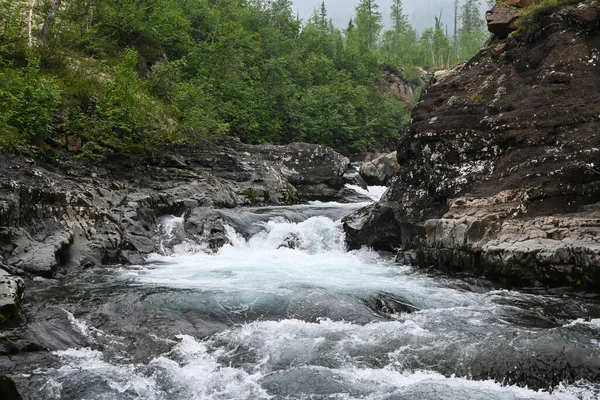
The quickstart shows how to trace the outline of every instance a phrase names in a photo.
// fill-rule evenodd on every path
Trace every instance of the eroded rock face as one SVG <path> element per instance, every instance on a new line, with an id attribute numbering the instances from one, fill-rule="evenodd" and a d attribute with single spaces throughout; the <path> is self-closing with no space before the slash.
<path id="1" fill-rule="evenodd" d="M 403 78 L 399 72 L 386 68 L 382 68 L 381 72 L 382 82 L 382 89 L 387 91 L 388 90 L 400 101 L 406 103 L 412 103 L 418 93 L 418 89 L 425 85 L 427 77 L 427 72 L 423 71 L 422 77 L 414 82 L 408 82 Z"/>
<path id="2" fill-rule="evenodd" d="M 564 8 L 541 23 L 539 31 L 526 41 L 511 37 L 501 44 L 487 47 L 455 73 L 429 86 L 412 115 L 412 124 L 398 146 L 398 159 L 401 169 L 381 203 L 347 218 L 345 225 L 350 248 L 370 245 L 378 249 L 398 250 L 400 260 L 421 266 L 481 273 L 515 284 L 529 285 L 535 282 L 581 286 L 600 290 L 600 261 L 597 236 L 600 193 L 600 74 L 600 10 L 597 3 Z"/>
<path id="3" fill-rule="evenodd" d="M 121 263 L 143 263 L 145 255 L 158 250 L 156 228 L 164 215 L 176 215 L 194 219 L 199 224 L 185 224 L 193 231 L 189 235 L 206 239 L 213 249 L 225 243 L 226 237 L 222 220 L 218 216 L 206 221 L 200 221 L 205 210 L 230 208 L 247 205 L 289 204 L 307 200 L 340 200 L 344 194 L 345 174 L 350 164 L 349 160 L 327 147 L 298 143 L 285 146 L 250 146 L 233 139 L 226 139 L 218 145 L 209 143 L 194 147 L 171 148 L 164 151 L 139 155 L 112 155 L 98 165 L 86 166 L 79 162 L 37 161 L 16 156 L 0 155 L 0 253 L 12 273 L 52 277 L 65 266 L 89 268 L 104 264 Z"/>

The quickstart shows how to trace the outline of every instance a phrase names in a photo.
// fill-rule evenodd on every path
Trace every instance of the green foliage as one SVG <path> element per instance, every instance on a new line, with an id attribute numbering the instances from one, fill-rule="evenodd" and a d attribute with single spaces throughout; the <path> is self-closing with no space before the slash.
<path id="1" fill-rule="evenodd" d="M 75 157 L 78 159 L 83 161 L 87 163 L 93 163 L 98 162 L 104 159 L 107 153 L 111 152 L 110 151 L 100 146 L 95 142 L 89 141 L 82 146 L 80 153 Z"/>
<path id="2" fill-rule="evenodd" d="M 60 102 L 61 91 L 55 79 L 49 76 L 40 73 L 39 68 L 34 66 L 24 68 L 0 70 L 0 81 L 2 85 L 0 89 L 0 131 L 8 135 L 13 135 L 18 132 L 24 141 L 38 142 L 51 136 L 55 131 L 58 125 L 57 118 Z"/>
<path id="3" fill-rule="evenodd" d="M 520 14 L 517 23 L 518 29 L 517 34 L 527 37 L 539 29 L 539 24 L 543 18 L 551 14 L 561 8 L 566 6 L 584 2 L 584 0 L 544 0 L 537 4 L 525 9 L 518 9 Z"/>
<path id="4" fill-rule="evenodd" d="M 392 29 L 382 33 L 384 23 L 376 0 L 361 0 L 356 7 L 354 19 L 344 31 L 333 26 L 327 15 L 327 0 L 304 25 L 293 16 L 290 0 L 69 0 L 37 0 L 29 18 L 29 7 L 34 2 L 0 0 L 0 148 L 7 149 L 32 144 L 39 146 L 62 143 L 67 136 L 77 136 L 85 143 L 78 157 L 89 162 L 102 158 L 105 151 L 137 151 L 171 143 L 195 143 L 227 134 L 236 136 L 248 143 L 305 141 L 329 145 L 347 154 L 392 147 L 408 122 L 411 105 L 402 103 L 381 89 L 381 65 L 386 64 L 403 73 L 405 79 L 415 85 L 420 82 L 421 67 L 449 65 L 477 51 L 481 40 L 477 16 L 471 12 L 469 19 L 463 17 L 464 30 L 473 36 L 461 36 L 462 52 L 458 52 L 454 38 L 448 37 L 439 21 L 420 35 L 411 27 L 400 0 L 393 0 Z"/>

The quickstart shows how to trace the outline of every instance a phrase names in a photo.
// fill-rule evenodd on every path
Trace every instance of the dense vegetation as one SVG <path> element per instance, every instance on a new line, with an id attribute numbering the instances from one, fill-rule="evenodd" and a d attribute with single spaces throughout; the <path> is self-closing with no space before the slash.
<path id="1" fill-rule="evenodd" d="M 417 81 L 421 73 L 417 67 L 441 67 L 471 57 L 484 40 L 483 23 L 478 11 L 479 0 L 456 1 L 457 26 L 451 36 L 436 17 L 434 27 L 417 34 L 403 13 L 401 0 L 395 0 L 392 9 L 392 29 L 382 33 L 382 18 L 375 0 L 360 0 L 355 16 L 344 31 L 335 27 L 327 17 L 326 2 L 304 24 L 292 13 L 290 0 L 0 0 L 0 149 L 30 144 L 40 147 L 62 145 L 69 136 L 82 137 L 84 154 L 91 155 L 107 151 L 133 151 L 173 143 L 190 143 L 224 134 L 234 135 L 250 143 L 304 141 L 325 144 L 347 153 L 389 146 L 403 130 L 408 120 L 410 105 L 403 104 L 379 85 L 382 65 L 404 74 L 404 79 Z"/>

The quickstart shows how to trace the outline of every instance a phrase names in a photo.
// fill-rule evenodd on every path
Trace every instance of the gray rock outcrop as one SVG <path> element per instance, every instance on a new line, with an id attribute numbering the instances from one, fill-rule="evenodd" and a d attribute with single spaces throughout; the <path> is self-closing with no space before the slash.
<path id="1" fill-rule="evenodd" d="M 600 4 L 594 2 L 557 8 L 555 12 L 542 18 L 535 33 L 526 37 L 511 36 L 502 43 L 488 46 L 454 73 L 428 86 L 412 114 L 412 123 L 398 145 L 397 157 L 401 168 L 381 202 L 347 217 L 344 225 L 350 249 L 366 246 L 398 252 L 398 260 L 425 268 L 433 267 L 448 271 L 466 271 L 491 277 L 511 285 L 568 285 L 600 291 L 600 170 L 600 29 Z"/>
<path id="2" fill-rule="evenodd" d="M 0 257 L 4 257 L 11 272 L 52 277 L 64 267 L 91 268 L 101 264 L 124 263 L 143 263 L 145 255 L 158 250 L 156 228 L 164 215 L 183 215 L 191 219 L 185 226 L 190 228 L 190 234 L 208 240 L 211 249 L 224 244 L 224 228 L 219 217 L 200 222 L 195 216 L 205 215 L 206 211 L 253 205 L 271 205 L 290 204 L 310 200 L 342 200 L 346 180 L 344 176 L 350 164 L 347 158 L 324 146 L 296 143 L 285 146 L 262 145 L 253 147 L 231 138 L 224 138 L 220 144 L 205 143 L 194 147 L 176 147 L 157 152 L 135 155 L 111 155 L 96 165 L 86 165 L 69 157 L 37 160 L 0 153 Z"/>

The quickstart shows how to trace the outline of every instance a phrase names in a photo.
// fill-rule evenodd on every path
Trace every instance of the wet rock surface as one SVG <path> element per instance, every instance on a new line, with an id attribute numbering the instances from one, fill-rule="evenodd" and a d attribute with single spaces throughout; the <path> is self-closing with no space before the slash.
<path id="1" fill-rule="evenodd" d="M 381 203 L 348 217 L 344 223 L 350 248 L 366 245 L 380 249 L 398 251 L 398 261 L 450 271 L 467 271 L 486 275 L 516 285 L 548 284 L 578 286 L 600 291 L 600 266 L 599 247 L 600 155 L 600 20 L 588 16 L 600 15 L 598 3 L 564 8 L 541 21 L 539 30 L 528 39 L 509 37 L 506 41 L 488 46 L 456 72 L 432 83 L 413 112 L 411 125 L 398 146 L 397 156 L 401 169 Z"/>
<path id="2" fill-rule="evenodd" d="M 207 143 L 194 147 L 176 147 L 157 152 L 135 155 L 110 155 L 98 164 L 90 165 L 59 154 L 42 159 L 2 154 L 0 158 L 0 256 L 4 257 L 7 270 L 14 274 L 53 277 L 62 270 L 74 267 L 91 268 L 104 264 L 129 263 L 143 263 L 145 255 L 157 251 L 156 230 L 162 215 L 174 215 L 192 217 L 185 226 L 191 229 L 189 236 L 206 236 L 212 249 L 224 244 L 224 227 L 218 217 L 194 223 L 194 219 L 211 209 L 216 210 L 242 206 L 290 204 L 311 200 L 341 200 L 347 194 L 343 189 L 347 180 L 344 176 L 350 165 L 349 160 L 328 147 L 299 143 L 282 146 L 265 145 L 257 146 L 246 145 L 233 138 L 225 138 L 218 144 Z"/>
<path id="3" fill-rule="evenodd" d="M 23 297 L 24 285 L 23 279 L 10 275 L 6 270 L 2 269 L 2 264 L 0 264 L 0 326 L 4 323 L 8 322 L 18 317 Z"/>

